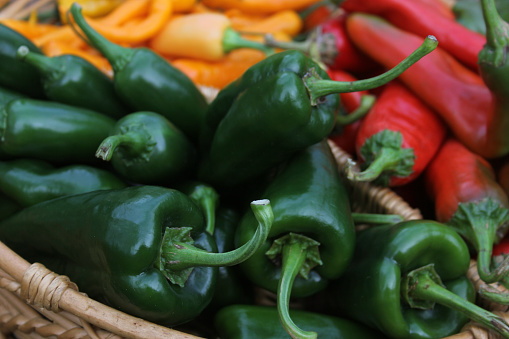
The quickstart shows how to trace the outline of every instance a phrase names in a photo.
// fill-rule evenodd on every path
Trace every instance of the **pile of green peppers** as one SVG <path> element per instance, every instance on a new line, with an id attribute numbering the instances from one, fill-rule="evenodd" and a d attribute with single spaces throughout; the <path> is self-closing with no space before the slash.
<path id="1" fill-rule="evenodd" d="M 77 56 L 47 57 L 25 37 L 0 24 L 0 240 L 30 262 L 40 262 L 55 272 L 68 276 L 90 297 L 129 314 L 182 331 L 204 329 L 203 337 L 238 338 L 440 338 L 456 333 L 471 319 L 509 339 L 509 326 L 497 316 L 475 305 L 473 285 L 466 277 L 470 255 L 465 241 L 452 229 L 431 220 L 405 222 L 396 216 L 369 215 L 373 226 L 357 233 L 354 225 L 368 216 L 351 212 L 350 187 L 343 178 L 326 138 L 335 126 L 340 104 L 338 93 L 371 89 L 389 82 L 436 47 L 436 39 L 430 38 L 401 64 L 375 78 L 345 83 L 332 81 L 319 65 L 299 51 L 285 51 L 269 56 L 224 88 L 210 104 L 190 79 L 148 48 L 126 48 L 108 41 L 85 22 L 79 6 L 73 5 L 70 12 L 87 42 L 103 54 L 114 68 L 111 79 Z M 269 306 L 260 301 L 260 291 L 275 296 Z"/>

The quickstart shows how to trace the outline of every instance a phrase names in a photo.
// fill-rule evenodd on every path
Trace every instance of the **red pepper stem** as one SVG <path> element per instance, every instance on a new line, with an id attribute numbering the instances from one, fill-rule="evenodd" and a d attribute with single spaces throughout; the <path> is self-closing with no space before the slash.
<path id="1" fill-rule="evenodd" d="M 277 308 L 280 320 L 282 325 L 292 338 L 313 339 L 317 338 L 317 332 L 305 331 L 301 329 L 295 324 L 291 318 L 289 311 L 290 295 L 292 287 L 296 277 L 301 271 L 307 259 L 309 246 L 314 246 L 314 240 L 311 244 L 308 240 L 309 238 L 290 233 L 291 237 L 283 246 L 282 251 L 282 261 L 281 276 L 278 284 L 277 297 Z"/>
<path id="2" fill-rule="evenodd" d="M 16 54 L 16 58 L 25 62 L 35 67 L 39 71 L 46 77 L 51 77 L 55 78 L 62 73 L 62 71 L 59 63 L 57 63 L 51 58 L 41 54 L 31 52 L 27 46 L 23 45 L 18 48 Z"/>
<path id="3" fill-rule="evenodd" d="M 477 252 L 477 263 L 479 276 L 485 283 L 493 283 L 502 280 L 508 273 L 509 265 L 501 265 L 495 270 L 491 269 L 492 252 L 493 244 L 507 232 L 507 227 L 509 220 L 509 210 L 503 207 L 491 198 L 486 198 L 476 202 L 460 203 L 454 215 L 446 224 L 455 229 L 460 234 L 471 244 Z"/>
<path id="4" fill-rule="evenodd" d="M 407 69 L 436 48 L 438 44 L 438 40 L 432 35 L 428 35 L 420 46 L 413 52 L 396 66 L 380 75 L 371 78 L 348 82 L 344 82 L 329 80 L 317 79 L 316 75 L 311 73 L 303 78 L 305 82 L 308 90 L 312 105 L 316 105 L 320 98 L 324 97 L 330 94 L 339 93 L 355 92 L 360 91 L 367 90 L 379 87 L 396 78 L 400 75 Z"/>
<path id="5" fill-rule="evenodd" d="M 102 141 L 97 150 L 95 155 L 96 157 L 106 161 L 110 161 L 116 149 L 120 147 L 124 148 L 128 153 L 133 154 L 133 157 L 143 157 L 148 155 L 154 147 L 155 143 L 147 132 L 142 130 L 135 130 L 126 132 L 126 133 L 114 135 L 108 137 Z"/>
<path id="6" fill-rule="evenodd" d="M 136 50 L 132 48 L 123 47 L 110 41 L 93 29 L 86 21 L 81 12 L 81 7 L 78 3 L 74 2 L 69 10 L 72 15 L 74 22 L 72 20 L 68 20 L 72 29 L 76 32 L 76 34 L 84 40 L 88 44 L 92 46 L 96 49 L 108 59 L 115 73 L 119 72 L 132 57 Z M 85 36 L 79 31 L 75 27 L 74 23 L 77 24 Z"/>
<path id="7" fill-rule="evenodd" d="M 256 231 L 252 238 L 247 243 L 236 249 L 228 252 L 220 253 L 211 253 L 193 246 L 190 241 L 175 239 L 171 239 L 171 229 L 167 229 L 166 233 L 170 234 L 167 240 L 163 240 L 164 246 L 162 257 L 166 269 L 177 271 L 183 270 L 199 266 L 216 267 L 231 266 L 236 265 L 246 260 L 260 248 L 266 240 L 272 225 L 274 217 L 270 201 L 266 199 L 251 201 L 251 208 L 258 222 L 258 226 Z"/>
<path id="8" fill-rule="evenodd" d="M 447 307 L 463 314 L 481 325 L 498 333 L 504 338 L 509 338 L 509 325 L 500 317 L 466 300 L 445 288 L 432 265 L 428 265 L 417 269 L 407 274 L 403 287 L 403 291 L 410 305 L 424 305 L 420 308 L 425 308 L 432 307 L 432 303 L 437 303 Z M 416 308 L 421 306 L 412 306 Z"/>
<path id="9" fill-rule="evenodd" d="M 336 115 L 336 124 L 341 125 L 345 125 L 353 123 L 363 118 L 370 110 L 374 104 L 376 100 L 376 96 L 369 94 L 365 94 L 361 96 L 360 105 L 354 111 L 349 114 L 344 116 L 340 115 Z"/>
<path id="10" fill-rule="evenodd" d="M 509 24 L 502 19 L 497 10 L 494 0 L 482 0 L 481 2 L 483 15 L 486 26 L 486 44 L 484 48 L 488 48 L 492 50 L 490 61 L 495 67 L 499 67 L 505 63 L 505 51 L 509 44 Z M 482 58 L 487 57 L 483 52 L 481 55 Z"/>
<path id="11" fill-rule="evenodd" d="M 222 42 L 223 52 L 227 53 L 233 50 L 241 48 L 247 48 L 259 50 L 265 53 L 267 56 L 272 54 L 275 52 L 274 49 L 262 43 L 261 43 L 243 38 L 240 33 L 236 31 L 233 28 L 229 27 L 224 31 Z"/>

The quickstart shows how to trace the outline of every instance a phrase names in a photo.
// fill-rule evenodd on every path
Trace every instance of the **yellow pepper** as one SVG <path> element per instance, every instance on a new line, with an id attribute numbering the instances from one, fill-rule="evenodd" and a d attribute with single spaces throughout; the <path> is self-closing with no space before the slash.
<path id="1" fill-rule="evenodd" d="M 58 10 L 62 21 L 66 23 L 66 14 L 73 2 L 79 3 L 82 8 L 82 11 L 85 16 L 92 17 L 100 17 L 105 15 L 111 11 L 126 0 L 57 0 Z"/>

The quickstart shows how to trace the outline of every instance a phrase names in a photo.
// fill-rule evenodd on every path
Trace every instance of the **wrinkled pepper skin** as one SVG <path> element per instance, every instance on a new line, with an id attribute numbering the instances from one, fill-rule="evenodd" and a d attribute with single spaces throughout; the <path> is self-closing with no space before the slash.
<path id="1" fill-rule="evenodd" d="M 309 272 L 308 278 L 296 277 L 291 293 L 292 297 L 302 297 L 311 295 L 324 288 L 329 280 L 338 278 L 347 267 L 353 254 L 353 247 L 355 236 L 348 195 L 345 184 L 341 181 L 334 158 L 327 143 L 322 141 L 296 154 L 285 167 L 283 171 L 266 187 L 262 195 L 271 201 L 274 213 L 274 221 L 266 244 L 249 259 L 240 265 L 243 272 L 253 283 L 272 292 L 276 292 L 282 269 L 265 255 L 274 240 L 289 232 L 304 234 L 321 243 L 318 247 L 323 265 L 317 266 Z M 238 226 L 235 237 L 236 245 L 244 243 L 252 236 L 252 230 L 256 222 L 248 212 L 243 217 Z"/>
<path id="2" fill-rule="evenodd" d="M 215 317 L 215 327 L 222 339 L 256 339 L 260 338 L 271 339 L 291 338 L 279 323 L 276 308 L 268 306 L 250 305 L 243 305 L 239 304 L 226 307 L 220 310 Z M 336 317 L 329 315 L 294 309 L 291 312 L 292 317 L 298 325 L 305 329 L 314 331 L 318 334 L 318 338 L 341 339 L 386 339 L 386 337 L 377 331 L 353 321 L 343 318 Z"/>
<path id="3" fill-rule="evenodd" d="M 195 267 L 183 287 L 170 283 L 160 270 L 156 267 L 165 227 L 176 228 L 189 227 L 196 246 L 212 252 L 217 250 L 212 238 L 203 232 L 204 223 L 201 211 L 185 194 L 175 190 L 153 186 L 134 186 L 123 189 L 91 192 L 54 199 L 29 207 L 5 220 L 0 225 L 0 239 L 24 258 L 32 262 L 37 261 L 58 273 L 67 275 L 89 296 L 115 308 L 150 321 L 170 326 L 186 322 L 197 316 L 211 300 L 214 292 L 217 273 L 217 268 Z"/>
<path id="4" fill-rule="evenodd" d="M 270 168 L 287 159 L 294 153 L 318 142 L 328 135 L 334 126 L 336 113 L 339 108 L 339 95 L 328 95 L 316 106 L 312 107 L 303 77 L 314 69 L 321 78 L 330 80 L 329 76 L 315 62 L 296 51 L 286 51 L 270 56 L 248 69 L 243 76 L 220 91 L 207 110 L 201 141 L 203 157 L 198 169 L 198 178 L 211 184 L 219 190 L 230 188 L 245 182 L 262 174 Z"/>
<path id="5" fill-rule="evenodd" d="M 110 162 L 115 171 L 127 180 L 140 184 L 161 185 L 165 186 L 182 178 L 191 170 L 196 160 L 196 151 L 194 145 L 189 141 L 188 137 L 164 116 L 155 112 L 141 111 L 128 114 L 117 121 L 110 131 L 108 137 L 98 144 L 96 156 Z"/>
<path id="6" fill-rule="evenodd" d="M 466 244 L 456 232 L 442 224 L 429 220 L 411 220 L 392 225 L 372 227 L 358 233 L 352 262 L 349 267 L 339 279 L 331 283 L 324 296 L 329 300 L 332 314 L 356 320 L 381 331 L 391 338 L 441 338 L 457 333 L 468 320 L 466 316 L 435 303 L 434 309 L 424 309 L 410 308 L 401 295 L 402 277 L 410 271 L 431 263 L 447 288 L 454 293 L 472 302 L 475 300 L 475 291 L 471 283 L 465 275 L 469 266 L 470 256 Z"/>
<path id="7" fill-rule="evenodd" d="M 45 98 L 44 91 L 38 74 L 35 68 L 17 59 L 16 56 L 17 49 L 21 46 L 25 46 L 35 53 L 42 54 L 42 51 L 23 35 L 8 27 L 0 23 L 0 86 L 16 91 L 31 97 L 41 99 Z"/>
<path id="8" fill-rule="evenodd" d="M 48 200 L 62 196 L 83 193 L 98 190 L 116 189 L 125 187 L 128 185 L 114 174 L 107 170 L 85 165 L 73 165 L 57 168 L 45 161 L 33 159 L 16 159 L 8 161 L 0 161 L 0 191 L 20 205 L 26 207 Z"/>
<path id="9" fill-rule="evenodd" d="M 165 59 L 148 48 L 137 48 L 123 47 L 109 41 L 89 26 L 81 14 L 80 6 L 74 3 L 71 7 L 71 12 L 77 24 L 84 32 L 92 46 L 100 51 L 110 61 L 114 73 L 113 78 L 116 93 L 132 111 L 152 111 L 163 115 L 188 136 L 192 141 L 197 140 L 200 127 L 208 104 L 204 96 L 192 81 L 182 72 L 173 66 Z"/>
<path id="10" fill-rule="evenodd" d="M 4 153 L 12 157 L 27 157 L 59 163 L 100 163 L 95 157 L 95 151 L 102 140 L 108 136 L 110 130 L 115 125 L 115 120 L 100 113 L 93 111 L 55 102 L 31 99 L 20 99 L 11 101 L 6 105 L 0 108 L 0 154 Z"/>
<path id="11" fill-rule="evenodd" d="M 17 56 L 21 61 L 33 66 L 39 75 L 45 95 L 48 99 L 70 105 L 86 108 L 102 113 L 115 119 L 117 119 L 125 115 L 129 112 L 124 103 L 120 100 L 115 92 L 112 80 L 100 70 L 88 61 L 76 55 L 67 54 L 51 57 L 32 52 L 25 46 L 22 46 L 17 52 Z"/>

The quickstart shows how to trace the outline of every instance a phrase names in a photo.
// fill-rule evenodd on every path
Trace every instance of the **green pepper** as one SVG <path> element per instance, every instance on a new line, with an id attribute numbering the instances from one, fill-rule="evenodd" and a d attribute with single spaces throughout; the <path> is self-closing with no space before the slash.
<path id="1" fill-rule="evenodd" d="M 2 106 L 6 105 L 9 101 L 17 99 L 25 98 L 26 96 L 16 91 L 11 90 L 4 87 L 0 87 L 0 106 Z"/>
<path id="2" fill-rule="evenodd" d="M 0 161 L 0 191 L 9 197 L 18 204 L 24 207 L 30 206 L 40 202 L 56 198 L 61 196 L 82 193 L 90 191 L 122 188 L 128 185 L 108 170 L 102 169 L 86 165 L 70 165 L 63 167 L 57 168 L 45 161 L 33 159 L 16 159 L 8 161 Z"/>
<path id="3" fill-rule="evenodd" d="M 470 319 L 498 332 L 505 338 L 509 338 L 509 327 L 503 319 L 475 305 L 476 290 L 466 275 L 470 261 L 469 248 L 459 234 L 444 224 L 430 220 L 413 220 L 401 222 L 397 224 L 372 227 L 357 233 L 353 258 L 348 268 L 340 278 L 330 284 L 324 293 L 326 298 L 330 303 L 329 309 L 336 315 L 351 318 L 379 330 L 391 338 L 442 338 L 459 332 L 463 325 Z"/>
<path id="4" fill-rule="evenodd" d="M 89 296 L 125 312 L 162 325 L 173 326 L 191 320 L 201 313 L 211 300 L 214 292 L 218 266 L 237 264 L 248 257 L 264 242 L 272 222 L 272 210 L 268 200 L 254 201 L 251 205 L 253 213 L 259 221 L 254 238 L 245 245 L 227 253 L 218 253 L 212 237 L 204 231 L 203 215 L 194 202 L 182 192 L 164 187 L 140 185 L 114 190 L 95 191 L 52 199 L 26 208 L 0 223 L 0 240 L 27 260 L 40 262 L 56 272 L 67 275 Z"/>
<path id="5" fill-rule="evenodd" d="M 10 101 L 6 106 L 0 108 L 0 152 L 13 157 L 25 157 L 61 163 L 94 163 L 98 162 L 94 155 L 97 147 L 103 139 L 107 137 L 110 130 L 115 125 L 115 120 L 100 113 L 90 110 L 51 101 L 46 101 L 31 99 L 19 99 Z"/>
<path id="6" fill-rule="evenodd" d="M 39 74 L 40 78 L 39 82 L 43 83 L 43 89 L 46 97 L 51 100 L 96 111 L 117 119 L 128 113 L 128 110 L 115 93 L 112 80 L 105 74 L 88 61 L 76 55 L 68 54 L 50 57 L 31 51 L 27 46 L 23 45 L 16 51 L 16 57 L 20 60 L 34 67 L 35 71 Z"/>
<path id="7" fill-rule="evenodd" d="M 215 326 L 221 339 L 256 339 L 260 338 L 269 339 L 274 339 L 291 338 L 288 334 L 278 322 L 278 316 L 276 308 L 270 306 L 248 305 L 231 305 L 220 310 L 215 317 Z M 299 326 L 308 330 L 316 332 L 319 338 L 340 339 L 384 339 L 386 337 L 377 331 L 353 321 L 343 318 L 302 310 L 295 309 L 290 311 L 292 317 Z"/>
<path id="8" fill-rule="evenodd" d="M 0 86 L 13 90 L 34 98 L 41 99 L 45 98 L 44 92 L 40 80 L 39 75 L 34 67 L 21 61 L 16 58 L 16 51 L 21 46 L 26 46 L 30 51 L 43 55 L 42 51 L 28 39 L 24 36 L 16 31 L 0 23 Z"/>
<path id="9" fill-rule="evenodd" d="M 2 220 L 8 217 L 18 211 L 22 209 L 23 207 L 18 204 L 8 197 L 2 193 L 0 191 L 0 220 Z"/>
<path id="10" fill-rule="evenodd" d="M 293 156 L 282 170 L 264 190 L 263 196 L 270 200 L 273 208 L 274 222 L 267 241 L 254 255 L 239 266 L 246 277 L 256 285 L 277 294 L 277 305 L 283 327 L 293 336 L 314 337 L 314 334 L 303 331 L 292 322 L 288 312 L 290 294 L 294 297 L 307 297 L 325 288 L 330 280 L 337 279 L 344 271 L 352 258 L 355 234 L 347 189 L 339 175 L 336 163 L 326 139 L 309 147 Z M 252 228 L 257 223 L 250 213 L 246 213 L 237 227 L 235 243 L 238 246 L 248 241 L 253 236 Z"/>
<path id="11" fill-rule="evenodd" d="M 168 185 L 168 183 L 179 181 L 193 167 L 196 156 L 195 147 L 182 132 L 163 116 L 154 112 L 143 111 L 128 114 L 116 122 L 109 134 L 97 147 L 96 156 L 106 161 L 110 161 L 115 171 L 130 181 L 141 184 Z"/>
<path id="12" fill-rule="evenodd" d="M 119 97 L 134 111 L 153 111 L 164 116 L 189 137 L 192 142 L 198 137 L 199 129 L 206 109 L 208 105 L 204 96 L 190 78 L 159 55 L 147 48 L 133 48 L 125 47 L 112 43 L 102 36 L 88 25 L 82 15 L 80 6 L 75 2 L 70 9 L 76 24 L 86 36 L 88 43 L 98 50 L 108 59 L 113 69 L 113 78 L 115 90 Z"/>
<path id="13" fill-rule="evenodd" d="M 339 97 L 337 93 L 358 91 L 378 87 L 400 75 L 404 70 L 435 48 L 437 43 L 436 39 L 428 37 L 421 47 L 393 69 L 377 77 L 351 82 L 332 81 L 324 70 L 315 62 L 300 52 L 293 50 L 277 53 L 252 66 L 238 79 L 220 91 L 207 110 L 200 136 L 200 150 L 203 156 L 198 168 L 198 178 L 211 184 L 219 190 L 228 190 L 259 176 L 276 165 L 286 160 L 296 152 L 318 142 L 330 134 L 335 124 L 336 113 L 339 109 Z"/>

